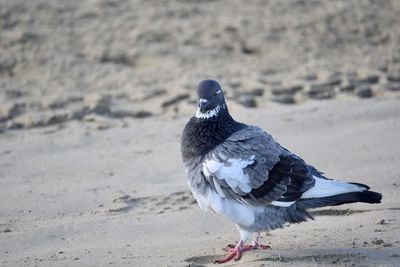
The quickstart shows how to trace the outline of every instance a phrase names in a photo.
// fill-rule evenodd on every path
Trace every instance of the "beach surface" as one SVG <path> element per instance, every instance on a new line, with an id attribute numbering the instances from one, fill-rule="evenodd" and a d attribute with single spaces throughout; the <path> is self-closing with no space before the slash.
<path id="1" fill-rule="evenodd" d="M 225 255 L 223 248 L 238 241 L 239 235 L 234 225 L 223 218 L 200 210 L 188 189 L 180 152 L 181 129 L 196 110 L 195 88 L 201 79 L 216 78 L 222 85 L 230 112 L 236 120 L 262 127 L 280 143 L 331 178 L 368 184 L 373 190 L 383 194 L 382 204 L 355 204 L 319 209 L 312 212 L 316 219 L 262 234 L 262 242 L 270 245 L 273 249 L 245 252 L 241 260 L 223 266 L 400 266 L 400 27 L 400 5 L 395 1 L 356 1 L 251 1 L 127 1 L 94 0 L 88 1 L 0 0 L 0 266 L 216 266 L 212 263 Z"/>

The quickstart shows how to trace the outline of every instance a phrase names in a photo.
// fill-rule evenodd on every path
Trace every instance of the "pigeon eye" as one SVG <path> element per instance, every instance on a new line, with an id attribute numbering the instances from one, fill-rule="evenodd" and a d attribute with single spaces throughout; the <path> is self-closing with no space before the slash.
<path id="1" fill-rule="evenodd" d="M 216 95 L 221 93 L 221 90 L 217 90 L 219 91 L 214 91 L 213 94 L 213 96 L 217 96 Z"/>

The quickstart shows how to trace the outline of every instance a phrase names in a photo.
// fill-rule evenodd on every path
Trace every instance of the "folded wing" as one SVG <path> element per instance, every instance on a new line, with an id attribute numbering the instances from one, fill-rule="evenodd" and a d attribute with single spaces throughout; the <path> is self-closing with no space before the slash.
<path id="1" fill-rule="evenodd" d="M 284 148 L 274 141 L 272 137 L 257 127 L 248 127 L 232 135 L 221 144 L 207 154 L 202 163 L 202 171 L 206 180 L 220 196 L 232 199 L 255 206 L 268 204 L 280 206 L 289 206 L 302 196 L 302 194 L 314 186 L 315 182 L 313 174 L 318 173 L 314 168 L 308 165 L 301 159 Z"/>

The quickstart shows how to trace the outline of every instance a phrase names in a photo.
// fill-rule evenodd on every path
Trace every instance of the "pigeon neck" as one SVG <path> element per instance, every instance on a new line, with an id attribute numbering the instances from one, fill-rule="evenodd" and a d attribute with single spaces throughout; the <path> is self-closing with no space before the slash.
<path id="1" fill-rule="evenodd" d="M 219 112 L 217 116 L 207 119 L 201 119 L 194 117 L 191 118 L 184 130 L 182 138 L 182 155 L 185 160 L 192 157 L 204 155 L 227 139 L 232 134 L 246 127 L 246 125 L 235 121 L 230 115 L 226 107 Z"/>

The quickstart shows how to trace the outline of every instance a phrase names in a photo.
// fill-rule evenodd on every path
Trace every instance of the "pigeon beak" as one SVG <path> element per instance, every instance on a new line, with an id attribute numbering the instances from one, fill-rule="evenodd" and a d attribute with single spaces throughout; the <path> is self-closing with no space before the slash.
<path id="1" fill-rule="evenodd" d="M 202 112 L 206 111 L 207 104 L 208 100 L 206 99 L 199 99 L 198 102 L 198 106 L 200 110 L 200 112 Z"/>

